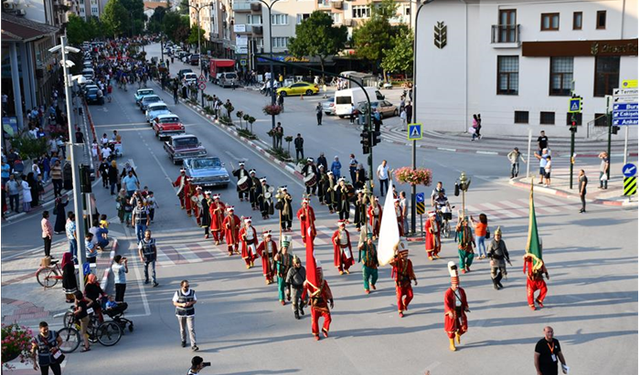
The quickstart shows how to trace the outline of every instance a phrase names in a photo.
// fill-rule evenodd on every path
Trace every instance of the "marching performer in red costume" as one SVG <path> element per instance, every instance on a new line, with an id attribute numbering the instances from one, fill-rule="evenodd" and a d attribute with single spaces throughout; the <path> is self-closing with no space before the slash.
<path id="1" fill-rule="evenodd" d="M 202 202 L 201 202 L 204 198 L 204 196 L 202 192 L 202 187 L 200 186 L 196 186 L 194 190 L 194 194 L 193 194 L 191 199 L 194 217 L 195 217 L 198 225 L 200 225 Z"/>
<path id="2" fill-rule="evenodd" d="M 369 206 L 367 212 L 369 219 L 369 224 L 371 227 L 374 238 L 378 238 L 380 230 L 381 221 L 382 215 L 382 208 L 379 202 L 379 198 L 375 197 L 374 203 Z"/>
<path id="3" fill-rule="evenodd" d="M 312 323 L 312 333 L 316 341 L 320 340 L 319 331 L 319 318 L 322 316 L 324 320 L 322 331 L 324 338 L 328 337 L 331 320 L 331 314 L 329 308 L 333 309 L 334 303 L 332 293 L 328 283 L 324 280 L 321 266 L 316 268 L 316 272 L 318 280 L 318 285 L 316 286 L 312 285 L 308 279 L 304 283 L 304 288 L 301 299 L 304 301 L 308 292 L 310 299 L 309 304 L 310 304 Z"/>
<path id="4" fill-rule="evenodd" d="M 306 234 L 309 225 L 315 232 L 315 216 L 313 208 L 309 205 L 310 201 L 307 197 L 302 200 L 302 207 L 298 210 L 297 214 L 297 218 L 300 220 L 302 241 L 306 243 Z"/>
<path id="5" fill-rule="evenodd" d="M 445 292 L 444 297 L 445 322 L 444 329 L 449 338 L 451 351 L 457 351 L 454 340 L 460 345 L 460 337 L 468 331 L 468 326 L 466 312 L 470 311 L 468 307 L 465 290 L 459 287 L 459 280 L 457 267 L 454 261 L 448 262 L 448 268 L 451 278 L 451 287 Z"/>
<path id="6" fill-rule="evenodd" d="M 540 308 L 544 307 L 543 302 L 546 296 L 548 289 L 543 277 L 543 273 L 549 280 L 549 275 L 544 263 L 538 268 L 534 268 L 533 255 L 527 252 L 524 256 L 523 273 L 527 274 L 527 298 L 530 308 L 535 311 L 536 307 L 534 301 L 538 304 Z M 539 290 L 540 292 L 538 298 L 535 298 L 534 293 Z"/>
<path id="7" fill-rule="evenodd" d="M 252 221 L 251 217 L 244 218 L 244 225 L 242 229 L 240 229 L 239 236 L 242 246 L 241 253 L 244 260 L 248 269 L 254 266 L 254 262 L 258 257 L 258 253 L 256 248 L 258 244 L 257 232 L 252 225 Z"/>
<path id="8" fill-rule="evenodd" d="M 338 269 L 341 276 L 345 272 L 349 275 L 349 268 L 355 263 L 353 255 L 349 232 L 346 229 L 346 225 L 344 220 L 340 220 L 338 223 L 339 227 L 334 233 L 332 237 L 332 241 L 334 249 L 334 265 Z"/>
<path id="9" fill-rule="evenodd" d="M 212 233 L 215 245 L 219 245 L 221 238 L 221 233 L 223 229 L 224 213 L 226 209 L 225 204 L 221 202 L 219 193 L 212 196 L 213 202 L 209 206 L 209 212 L 211 220 L 210 223 L 210 229 Z"/>
<path id="10" fill-rule="evenodd" d="M 186 173 L 186 169 L 181 169 L 180 174 L 177 178 L 175 182 L 173 182 L 173 187 L 178 187 L 178 191 L 176 194 L 179 198 L 181 205 L 181 209 L 185 209 L 186 205 L 186 193 L 189 188 L 189 184 L 187 180 Z"/>
<path id="11" fill-rule="evenodd" d="M 262 263 L 263 275 L 265 278 L 267 286 L 275 281 L 273 281 L 274 275 L 275 257 L 278 252 L 277 244 L 272 239 L 271 232 L 272 231 L 268 230 L 263 232 L 263 241 L 261 241 L 257 248 L 257 252 L 262 258 Z"/>
<path id="12" fill-rule="evenodd" d="M 417 280 L 413 268 L 411 260 L 408 257 L 408 249 L 404 248 L 404 243 L 400 242 L 396 246 L 396 254 L 394 258 L 390 263 L 392 266 L 392 276 L 396 283 L 396 291 L 398 311 L 401 318 L 404 317 L 404 311 L 408 310 L 408 306 L 413 298 L 413 292 L 411 284 L 412 279 L 417 286 Z"/>
<path id="13" fill-rule="evenodd" d="M 426 232 L 425 241 L 425 248 L 429 259 L 432 260 L 440 258 L 438 254 L 440 253 L 441 247 L 440 226 L 436 219 L 436 214 L 433 210 L 428 213 L 429 217 L 425 225 L 425 234 Z"/>
<path id="14" fill-rule="evenodd" d="M 227 215 L 223 222 L 223 227 L 225 231 L 225 240 L 227 244 L 229 255 L 230 257 L 234 252 L 239 255 L 238 246 L 238 241 L 239 237 L 238 235 L 240 228 L 240 218 L 234 214 L 234 207 L 230 205 L 227 209 Z"/>

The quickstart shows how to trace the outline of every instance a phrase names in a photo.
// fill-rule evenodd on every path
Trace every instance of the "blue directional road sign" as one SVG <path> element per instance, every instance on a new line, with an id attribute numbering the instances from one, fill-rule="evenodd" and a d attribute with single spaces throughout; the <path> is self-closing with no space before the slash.
<path id="1" fill-rule="evenodd" d="M 623 166 L 622 170 L 624 177 L 628 177 L 627 178 L 635 176 L 637 172 L 637 167 L 632 163 L 628 163 Z"/>
<path id="2" fill-rule="evenodd" d="M 613 103 L 613 126 L 619 126 L 638 125 L 638 103 Z"/>
<path id="3" fill-rule="evenodd" d="M 576 98 L 571 98 L 569 101 L 569 113 L 578 113 L 582 111 L 580 110 L 582 98 L 578 97 Z"/>
<path id="4" fill-rule="evenodd" d="M 422 139 L 422 124 L 420 123 L 411 123 L 413 124 L 408 124 L 407 131 L 407 139 L 411 141 L 420 140 Z"/>
<path id="5" fill-rule="evenodd" d="M 416 196 L 416 202 L 419 203 L 423 203 L 424 201 L 424 193 L 417 193 Z"/>

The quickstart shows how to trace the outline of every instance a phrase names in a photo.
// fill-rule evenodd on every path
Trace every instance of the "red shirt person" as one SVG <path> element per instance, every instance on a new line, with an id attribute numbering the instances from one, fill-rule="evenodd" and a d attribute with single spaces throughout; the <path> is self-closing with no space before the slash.
<path id="1" fill-rule="evenodd" d="M 230 205 L 227 209 L 227 215 L 223 221 L 223 225 L 229 256 L 233 255 L 233 253 L 239 254 L 238 248 L 240 225 L 240 218 L 234 214 L 234 207 Z"/>
<path id="2" fill-rule="evenodd" d="M 244 219 L 244 226 L 240 230 L 238 236 L 241 242 L 241 255 L 245 262 L 248 269 L 254 266 L 254 261 L 259 257 L 257 249 L 258 243 L 257 232 L 252 225 L 252 221 L 251 217 L 249 217 Z"/>
<path id="3" fill-rule="evenodd" d="M 178 187 L 178 191 L 176 194 L 179 198 L 181 204 L 181 208 L 185 210 L 187 201 L 186 203 L 187 194 L 186 194 L 189 190 L 189 184 L 185 169 L 181 169 L 180 174 L 177 178 L 173 184 L 174 187 Z"/>
<path id="4" fill-rule="evenodd" d="M 430 260 L 436 259 L 440 258 L 438 254 L 440 253 L 441 247 L 440 226 L 436 219 L 436 213 L 431 210 L 428 214 L 429 217 L 425 225 L 425 249 Z"/>
<path id="5" fill-rule="evenodd" d="M 211 219 L 210 225 L 210 229 L 213 235 L 213 240 L 215 241 L 215 245 L 219 245 L 222 238 L 221 233 L 223 229 L 223 222 L 225 218 L 224 213 L 226 209 L 225 204 L 219 200 L 221 195 L 217 194 L 213 196 L 213 202 L 209 206 L 209 211 Z"/>
<path id="6" fill-rule="evenodd" d="M 300 220 L 302 241 L 305 242 L 306 240 L 306 236 L 307 230 L 309 226 L 314 227 L 315 219 L 315 214 L 313 208 L 309 205 L 310 201 L 307 197 L 302 200 L 302 207 L 298 210 L 297 215 L 298 220 Z"/>
<path id="7" fill-rule="evenodd" d="M 549 274 L 544 264 L 538 269 L 534 269 L 533 259 L 531 254 L 528 253 L 524 255 L 523 273 L 527 274 L 527 298 L 529 306 L 532 310 L 536 311 L 535 301 L 539 306 L 540 308 L 544 307 L 543 302 L 548 291 L 546 283 L 543 278 L 543 273 L 549 280 Z M 535 292 L 539 290 L 540 292 L 538 298 L 535 298 Z"/>
<path id="8" fill-rule="evenodd" d="M 262 262 L 263 276 L 265 277 L 267 286 L 273 282 L 275 271 L 275 257 L 278 252 L 277 244 L 272 239 L 271 231 L 269 230 L 264 232 L 263 233 L 263 241 L 260 242 L 257 248 L 257 252 L 262 258 Z"/>
<path id="9" fill-rule="evenodd" d="M 404 317 L 404 311 L 408 311 L 408 306 L 413 298 L 413 292 L 411 283 L 412 279 L 417 286 L 417 280 L 413 268 L 411 260 L 408 257 L 408 249 L 404 248 L 404 243 L 399 242 L 396 249 L 396 256 L 389 264 L 392 265 L 392 276 L 396 283 L 396 293 L 398 310 L 400 318 Z"/>
<path id="10" fill-rule="evenodd" d="M 375 197 L 374 203 L 370 205 L 367 211 L 367 214 L 369 218 L 369 224 L 371 227 L 374 238 L 377 238 L 379 236 L 382 214 L 382 208 L 379 202 L 379 198 Z"/>
<path id="11" fill-rule="evenodd" d="M 349 275 L 349 268 L 355 263 L 353 255 L 349 232 L 346 229 L 346 225 L 344 220 L 340 220 L 338 223 L 339 227 L 334 233 L 332 237 L 332 241 L 334 249 L 334 265 L 338 269 L 341 276 L 345 272 Z"/>
<path id="12" fill-rule="evenodd" d="M 304 282 L 304 287 L 301 299 L 305 301 L 307 294 L 309 295 L 311 311 L 312 329 L 312 333 L 316 341 L 320 340 L 319 331 L 319 318 L 323 316 L 324 320 L 322 331 L 324 338 L 328 337 L 331 320 L 331 314 L 329 308 L 333 309 L 334 303 L 331 290 L 327 282 L 323 278 L 322 268 L 317 266 L 317 273 L 319 280 L 318 286 L 312 285 L 308 280 Z"/>
<path id="13" fill-rule="evenodd" d="M 444 293 L 444 304 L 445 316 L 444 329 L 449 338 L 451 351 L 457 351 L 454 340 L 460 345 L 460 337 L 468 331 L 468 326 L 466 312 L 470 312 L 469 311 L 465 290 L 459 287 L 459 279 L 456 263 L 450 260 L 448 267 L 451 278 L 451 287 Z"/>

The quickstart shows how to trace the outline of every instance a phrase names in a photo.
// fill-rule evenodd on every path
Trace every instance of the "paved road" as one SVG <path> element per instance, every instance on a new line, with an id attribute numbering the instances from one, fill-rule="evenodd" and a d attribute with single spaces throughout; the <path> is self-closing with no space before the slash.
<path id="1" fill-rule="evenodd" d="M 170 181 L 177 176 L 179 167 L 172 165 L 132 99 L 133 92 L 115 91 L 113 104 L 91 108 L 97 132 L 117 130 L 124 136 L 124 159 L 134 162 L 142 182 L 155 192 L 161 206 L 153 228 L 160 245 L 159 289 L 141 285 L 142 275 L 131 244 L 132 233 L 115 221 L 110 228 L 123 234 L 121 252 L 133 257 L 126 297 L 136 329 L 113 348 L 96 347 L 90 352 L 69 354 L 65 374 L 86 373 L 86 363 L 95 364 L 96 373 L 106 373 L 116 360 L 119 369 L 136 368 L 136 375 L 185 373 L 192 353 L 180 347 L 177 326 L 170 300 L 181 279 L 187 278 L 198 292 L 197 327 L 200 355 L 214 364 L 204 374 L 269 374 L 274 373 L 339 374 L 423 373 L 429 369 L 432 374 L 491 373 L 532 371 L 532 350 L 545 325 L 553 325 L 573 373 L 589 373 L 598 367 L 601 373 L 633 373 L 638 367 L 638 351 L 637 260 L 637 212 L 602 206 L 592 207 L 588 215 L 577 215 L 578 204 L 537 194 L 538 220 L 545 247 L 545 258 L 551 276 L 549 296 L 544 310 L 531 312 L 526 304 L 525 277 L 520 271 L 527 230 L 527 193 L 513 188 L 497 176 L 505 175 L 504 157 L 418 151 L 420 165 L 434 169 L 434 178 L 451 184 L 464 168 L 473 180 L 467 202 L 472 214 L 487 212 L 492 230 L 500 224 L 514 263 L 503 291 L 492 290 L 487 260 L 474 263 L 474 272 L 461 276 L 461 284 L 466 289 L 471 310 L 469 317 L 470 330 L 458 352 L 451 354 L 443 327 L 442 295 L 450 283 L 445 262 L 457 259 L 454 242 L 445 240 L 441 261 L 428 262 L 420 244 L 411 244 L 411 254 L 419 281 L 408 316 L 399 320 L 394 304 L 395 298 L 389 268 L 381 269 L 377 292 L 365 296 L 358 265 L 350 275 L 339 276 L 332 266 L 332 250 L 328 240 L 337 219 L 314 201 L 320 231 L 317 254 L 324 267 L 336 301 L 330 338 L 317 343 L 311 339 L 309 317 L 295 321 L 290 307 L 278 304 L 275 286 L 265 286 L 260 269 L 247 270 L 239 257 L 226 257 L 223 246 L 215 247 L 180 209 Z M 228 167 L 239 158 L 248 159 L 247 166 L 266 176 L 272 185 L 287 184 L 296 200 L 303 194 L 299 181 L 182 105 L 169 105 L 187 126 L 188 132 L 197 135 L 211 154 L 220 156 Z M 321 150 L 347 158 L 350 149 L 361 148 L 347 136 L 358 132 L 337 121 L 323 128 L 325 137 L 307 137 L 307 147 L 315 157 Z M 32 218 L 2 227 L 2 254 L 21 245 L 20 250 L 40 245 L 38 220 Z M 244 91 L 215 88 L 211 90 L 254 113 L 259 113 L 266 98 Z M 221 192 L 224 201 L 235 205 L 239 215 L 254 215 L 256 230 L 277 229 L 275 220 L 264 222 L 244 203 L 238 202 L 233 185 Z M 409 165 L 408 149 L 384 143 L 376 148 L 376 161 L 386 157 L 392 166 Z M 303 107 L 311 104 L 307 100 L 294 104 L 290 98 L 286 114 L 298 122 L 286 123 L 284 129 L 308 129 Z M 59 302 L 63 298 L 59 290 L 43 291 L 28 280 L 19 285 L 22 295 L 48 295 Z M 115 218 L 115 205 L 106 191 L 96 187 L 100 210 Z M 294 233 L 294 250 L 299 256 L 305 254 L 298 233 Z M 3 296 L 16 297 L 17 285 L 2 286 Z M 15 267 L 30 270 L 27 260 Z M 13 241 L 4 241 L 7 232 L 14 234 Z M 459 198 L 451 197 L 453 204 L 460 206 Z M 168 104 L 172 98 L 163 94 Z M 153 55 L 153 46 L 146 49 Z"/>

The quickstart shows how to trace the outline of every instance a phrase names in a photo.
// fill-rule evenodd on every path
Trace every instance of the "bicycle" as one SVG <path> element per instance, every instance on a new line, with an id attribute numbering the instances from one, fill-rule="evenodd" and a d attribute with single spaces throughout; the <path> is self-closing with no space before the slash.
<path id="1" fill-rule="evenodd" d="M 120 325 L 113 321 L 107 321 L 100 323 L 96 314 L 93 313 L 93 309 L 89 308 L 90 320 L 87 330 L 88 339 L 92 343 L 98 342 L 104 346 L 113 346 L 119 342 L 123 333 Z M 58 332 L 63 342 L 60 349 L 64 353 L 69 353 L 75 351 L 78 347 L 80 343 L 80 332 L 81 330 L 80 323 L 75 320 L 75 316 L 72 307 L 64 314 L 63 323 L 64 327 Z"/>
<path id="2" fill-rule="evenodd" d="M 444 238 L 450 238 L 451 234 L 451 230 L 450 221 L 452 218 L 452 213 L 450 212 L 443 212 L 443 211 L 439 209 L 435 212 L 437 212 L 438 217 L 441 221 L 441 233 Z M 455 206 L 451 206 L 451 209 L 455 208 Z"/>
<path id="3" fill-rule="evenodd" d="M 41 265 L 35 274 L 38 283 L 46 289 L 51 288 L 57 284 L 58 280 L 62 280 L 62 271 L 59 264 L 58 265 L 58 260 L 51 260 L 49 265 Z"/>

